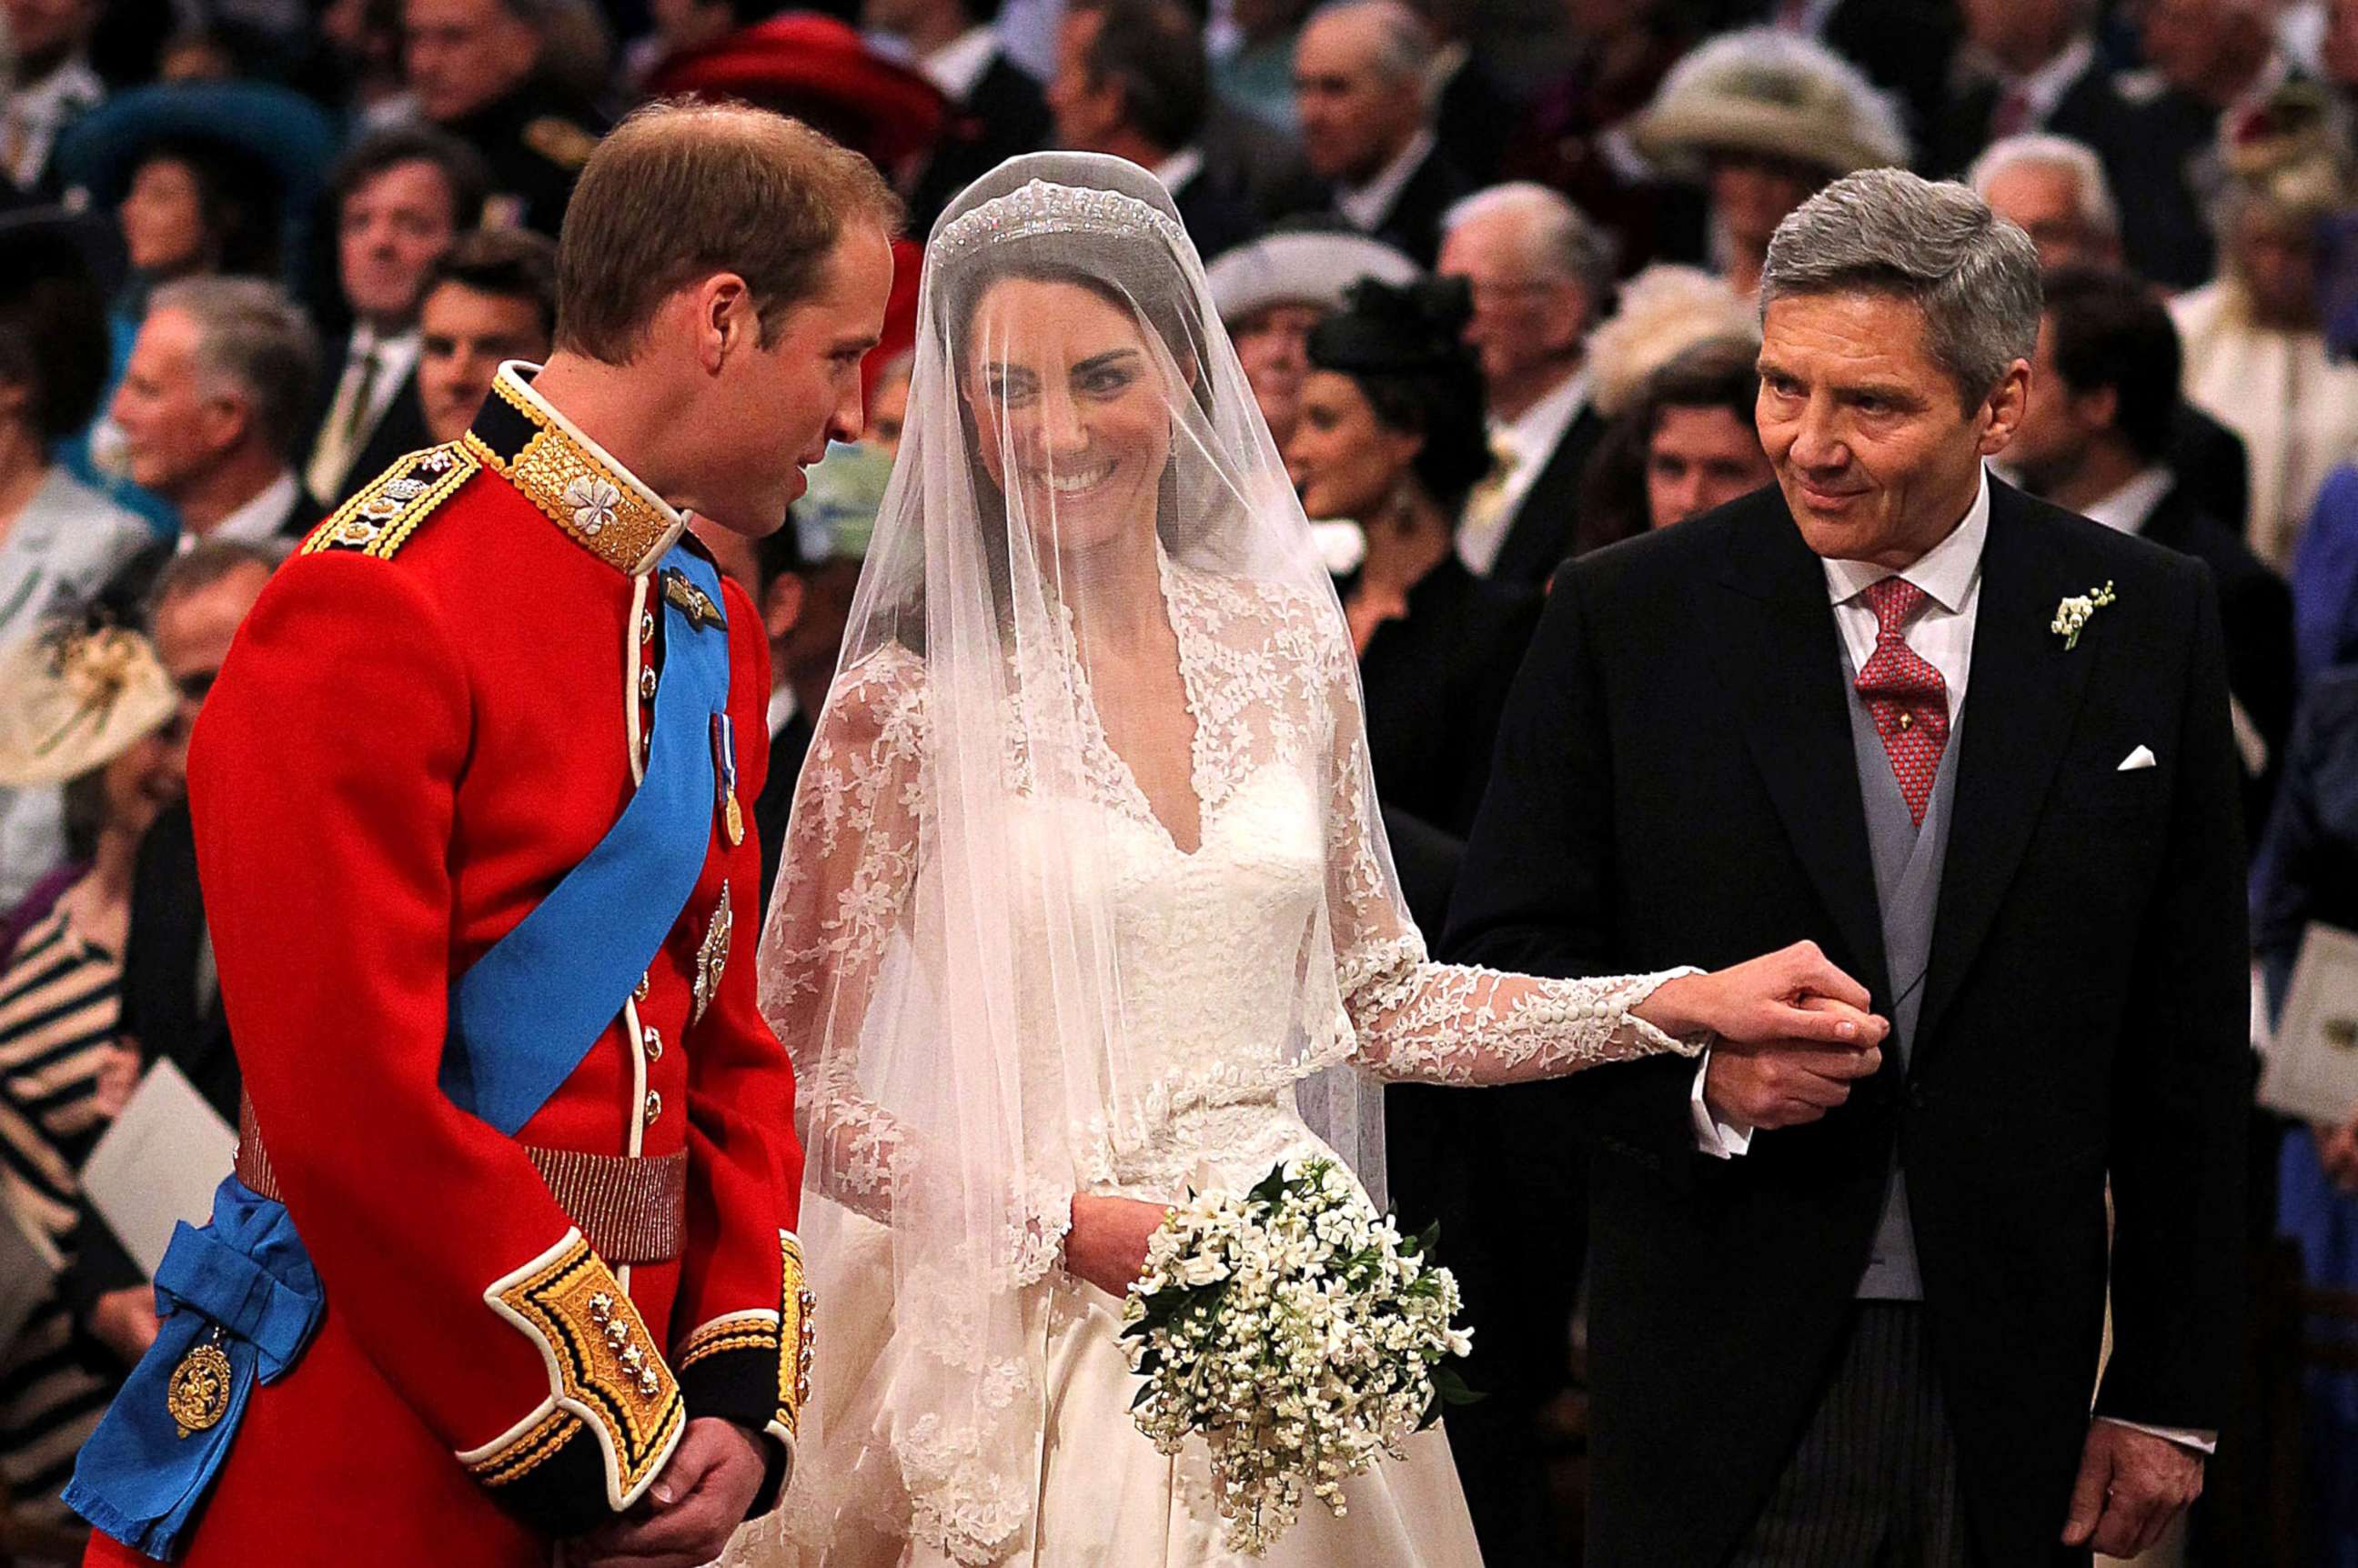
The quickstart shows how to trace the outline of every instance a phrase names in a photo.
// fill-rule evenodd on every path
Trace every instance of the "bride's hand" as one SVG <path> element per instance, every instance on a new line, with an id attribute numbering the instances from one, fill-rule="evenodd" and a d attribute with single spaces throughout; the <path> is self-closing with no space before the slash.
<path id="1" fill-rule="evenodd" d="M 1829 961 L 1814 943 L 1804 942 L 1710 974 L 1682 977 L 1663 983 L 1634 1013 L 1642 1021 L 1675 1037 L 1708 1032 L 1716 1036 L 1715 1044 L 1756 1048 L 1844 1046 L 1873 1052 L 1888 1033 L 1887 1022 L 1867 1011 L 1872 1000 L 1867 990 Z"/>
<path id="2" fill-rule="evenodd" d="M 1071 1201 L 1071 1226 L 1065 1239 L 1064 1266 L 1067 1271 L 1118 1298 L 1123 1296 L 1143 1271 L 1149 1238 L 1163 1225 L 1170 1211 L 1165 1206 L 1115 1196 L 1076 1195 Z"/>

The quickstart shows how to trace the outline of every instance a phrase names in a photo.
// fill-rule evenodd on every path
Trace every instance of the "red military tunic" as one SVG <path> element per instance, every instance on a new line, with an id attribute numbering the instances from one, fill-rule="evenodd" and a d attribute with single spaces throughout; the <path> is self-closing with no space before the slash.
<path id="1" fill-rule="evenodd" d="M 181 1561 L 199 1568 L 262 1563 L 523 1568 L 546 1563 L 550 1538 L 593 1525 L 643 1495 L 693 1416 L 730 1416 L 774 1438 L 773 1477 L 790 1455 L 808 1321 L 795 1230 L 800 1172 L 789 1062 L 757 1011 L 752 953 L 760 926 L 760 865 L 750 828 L 733 844 L 720 800 L 696 889 L 630 1004 L 515 1138 L 458 1108 L 438 1086 L 451 984 L 600 841 L 630 797 L 660 675 L 662 588 L 650 568 L 680 536 L 681 518 L 542 404 L 511 369 L 467 439 L 400 463 L 329 520 L 274 579 L 242 630 L 196 731 L 189 778 L 210 927 L 253 1116 L 239 1164 L 250 1185 L 275 1183 L 325 1285 L 323 1325 L 293 1372 L 255 1392 Z M 730 697 L 743 820 L 763 784 L 769 664 L 758 612 L 729 586 Z M 146 1562 L 101 1535 L 92 1563 Z"/>

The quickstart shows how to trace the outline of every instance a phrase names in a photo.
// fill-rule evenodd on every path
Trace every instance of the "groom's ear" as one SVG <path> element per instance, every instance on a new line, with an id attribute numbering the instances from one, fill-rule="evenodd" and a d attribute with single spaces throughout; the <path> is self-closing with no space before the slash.
<path id="1" fill-rule="evenodd" d="M 2017 359 L 2007 368 L 1975 414 L 1983 427 L 1978 446 L 1982 457 L 1995 457 L 2008 447 L 2020 427 L 2026 409 L 2031 370 L 2028 360 Z"/>

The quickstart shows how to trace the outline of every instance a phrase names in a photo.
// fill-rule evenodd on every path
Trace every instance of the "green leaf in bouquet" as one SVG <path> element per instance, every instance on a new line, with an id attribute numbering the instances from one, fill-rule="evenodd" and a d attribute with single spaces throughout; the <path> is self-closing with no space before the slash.
<path id="1" fill-rule="evenodd" d="M 1487 1392 L 1471 1390 L 1455 1370 L 1447 1368 L 1436 1368 L 1431 1375 L 1433 1393 L 1420 1419 L 1418 1430 L 1425 1430 L 1439 1422 L 1445 1407 L 1473 1405 L 1487 1398 Z"/>
<path id="2" fill-rule="evenodd" d="M 1249 1200 L 1275 1206 L 1284 1195 L 1288 1184 L 1282 1162 L 1273 1166 L 1269 1175 L 1248 1192 Z"/>

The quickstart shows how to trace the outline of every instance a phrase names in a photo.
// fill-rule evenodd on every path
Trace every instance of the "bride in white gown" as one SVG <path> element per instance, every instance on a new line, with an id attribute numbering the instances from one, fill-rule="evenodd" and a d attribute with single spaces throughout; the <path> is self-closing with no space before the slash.
<path id="1" fill-rule="evenodd" d="M 1381 1173 L 1378 1079 L 1498 1085 L 1719 1042 L 1879 1041 L 1865 992 L 1805 949 L 1713 974 L 1548 981 L 1432 964 L 1401 904 L 1374 803 L 1352 650 L 1342 614 L 1166 193 L 1134 165 L 1085 155 L 1043 155 L 1005 165 L 960 197 L 931 236 L 908 420 L 836 681 L 802 775 L 760 963 L 763 1008 L 797 1065 L 806 1171 L 802 1222 L 818 1325 L 794 1481 L 781 1516 L 746 1532 L 731 1560 L 754 1564 L 1033 1563 L 1062 1568 L 1227 1563 L 1200 1446 L 1168 1459 L 1133 1427 L 1116 1313 L 1165 1205 L 1195 1190 L 1249 1185 L 1281 1159 L 1331 1147 L 1366 1177 Z M 1266 1561 L 1372 1568 L 1479 1561 L 1442 1430 L 1436 1428 L 1348 1486 L 1346 1518 L 1312 1509 Z"/>

